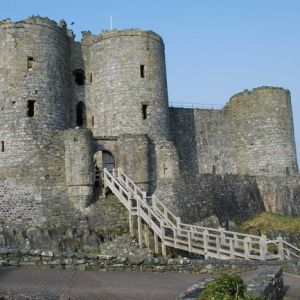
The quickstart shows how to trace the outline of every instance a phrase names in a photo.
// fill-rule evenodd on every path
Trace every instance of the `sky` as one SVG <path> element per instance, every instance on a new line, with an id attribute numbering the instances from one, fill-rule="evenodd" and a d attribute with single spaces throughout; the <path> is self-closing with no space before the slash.
<path id="1" fill-rule="evenodd" d="M 246 89 L 251 89 L 261 86 L 275 86 L 289 89 L 291 93 L 294 116 L 294 125 L 298 155 L 298 164 L 300 164 L 300 14 L 300 0 L 294 0 L 111 0 L 0 0 L 1 7 L 0 14 L 0 19 L 10 18 L 15 21 L 20 20 L 32 15 L 46 16 L 56 21 L 65 19 L 69 26 L 76 34 L 76 39 L 80 40 L 82 31 L 90 31 L 94 34 L 99 34 L 102 30 L 110 28 L 110 16 L 112 15 L 113 27 L 118 29 L 133 28 L 140 28 L 144 30 L 152 30 L 161 35 L 165 42 L 169 98 L 169 102 L 175 102 L 224 105 L 232 95 Z"/>

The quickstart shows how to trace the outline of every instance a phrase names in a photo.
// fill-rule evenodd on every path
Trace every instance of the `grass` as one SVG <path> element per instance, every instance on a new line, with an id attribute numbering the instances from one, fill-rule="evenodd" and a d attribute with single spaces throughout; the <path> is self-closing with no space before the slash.
<path id="1" fill-rule="evenodd" d="M 280 231 L 290 233 L 300 233 L 300 217 L 285 216 L 277 214 L 271 213 L 261 213 L 250 220 L 243 223 L 239 226 L 241 231 L 248 232 L 253 229 L 259 229 L 262 234 L 266 234 L 269 231 Z"/>

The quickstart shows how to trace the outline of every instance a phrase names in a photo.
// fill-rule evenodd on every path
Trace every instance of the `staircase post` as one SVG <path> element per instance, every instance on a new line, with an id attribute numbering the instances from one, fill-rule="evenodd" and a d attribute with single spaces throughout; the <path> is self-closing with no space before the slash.
<path id="1" fill-rule="evenodd" d="M 159 249 L 158 238 L 157 234 L 154 232 L 154 251 L 157 255 L 159 253 Z"/>
<path id="2" fill-rule="evenodd" d="M 133 237 L 134 237 L 134 217 L 130 212 L 129 215 L 129 226 L 130 236 Z"/>
<path id="3" fill-rule="evenodd" d="M 162 255 L 165 256 L 166 256 L 166 251 L 165 238 L 164 223 L 164 222 L 161 218 L 160 222 L 161 238 L 161 239 Z"/>
<path id="4" fill-rule="evenodd" d="M 162 249 L 162 256 L 166 256 L 167 254 L 166 250 L 166 246 L 164 242 L 163 241 L 161 245 Z"/>
<path id="5" fill-rule="evenodd" d="M 145 246 L 149 248 L 150 246 L 150 239 L 149 232 L 149 228 L 147 224 L 144 224 L 144 240 Z"/>
<path id="6" fill-rule="evenodd" d="M 278 251 L 279 258 L 280 260 L 284 260 L 284 252 L 283 245 L 283 241 L 282 237 L 277 237 Z"/>
<path id="7" fill-rule="evenodd" d="M 221 244 L 225 244 L 225 235 L 224 230 L 225 232 L 224 228 L 220 227 L 219 228 L 221 238 L 221 242 L 220 240 Z"/>
<path id="8" fill-rule="evenodd" d="M 192 244 L 191 233 L 189 230 L 188 235 L 188 250 L 190 254 L 192 251 Z"/>
<path id="9" fill-rule="evenodd" d="M 249 260 L 250 257 L 250 253 L 249 244 L 251 241 L 252 240 L 248 237 L 245 237 L 244 240 L 244 250 L 245 260 Z"/>
<path id="10" fill-rule="evenodd" d="M 140 215 L 138 213 L 137 219 L 138 217 L 138 236 L 139 246 L 141 247 L 143 246 L 142 233 L 142 224 Z"/>
<path id="11" fill-rule="evenodd" d="M 142 222 L 140 214 L 141 206 L 140 208 L 140 203 L 141 202 L 137 201 L 137 214 L 138 232 L 138 236 L 139 246 L 141 247 L 143 246 L 142 235 Z"/>
<path id="12" fill-rule="evenodd" d="M 203 241 L 204 253 L 205 259 L 208 259 L 209 258 L 208 253 L 208 239 L 209 239 L 208 235 L 208 231 L 206 228 L 203 232 Z"/>
<path id="13" fill-rule="evenodd" d="M 217 254 L 218 258 L 220 258 L 220 254 L 221 244 L 221 237 L 217 236 L 216 239 L 216 249 L 217 247 L 216 251 L 217 249 Z"/>
<path id="14" fill-rule="evenodd" d="M 260 254 L 260 259 L 262 260 L 266 260 L 267 250 L 267 239 L 265 235 L 262 235 L 259 240 Z"/>

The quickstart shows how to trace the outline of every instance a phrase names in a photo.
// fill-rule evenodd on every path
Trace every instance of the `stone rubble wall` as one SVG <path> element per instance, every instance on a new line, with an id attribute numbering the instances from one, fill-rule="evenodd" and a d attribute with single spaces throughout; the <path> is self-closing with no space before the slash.
<path id="1" fill-rule="evenodd" d="M 181 175 L 180 179 L 174 183 L 175 195 L 174 205 L 178 209 L 176 210 L 184 223 L 194 223 L 213 215 L 217 216 L 222 226 L 228 227 L 229 221 L 242 222 L 247 220 L 256 214 L 265 211 L 264 203 L 261 196 L 255 177 L 251 176 L 234 175 L 230 174 L 225 175 L 203 174 L 192 174 L 186 173 Z"/>

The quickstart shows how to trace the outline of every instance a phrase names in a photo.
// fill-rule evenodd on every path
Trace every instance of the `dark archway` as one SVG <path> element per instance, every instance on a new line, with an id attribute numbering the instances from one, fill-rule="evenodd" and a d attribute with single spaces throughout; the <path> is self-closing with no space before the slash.
<path id="1" fill-rule="evenodd" d="M 115 159 L 112 153 L 106 150 L 103 150 L 102 153 L 102 160 L 103 168 L 105 168 L 109 171 L 111 172 L 115 167 Z"/>
<path id="2" fill-rule="evenodd" d="M 76 110 L 76 126 L 81 126 L 79 127 L 85 126 L 85 122 L 86 118 L 85 113 L 85 104 L 81 101 L 77 103 Z"/>

